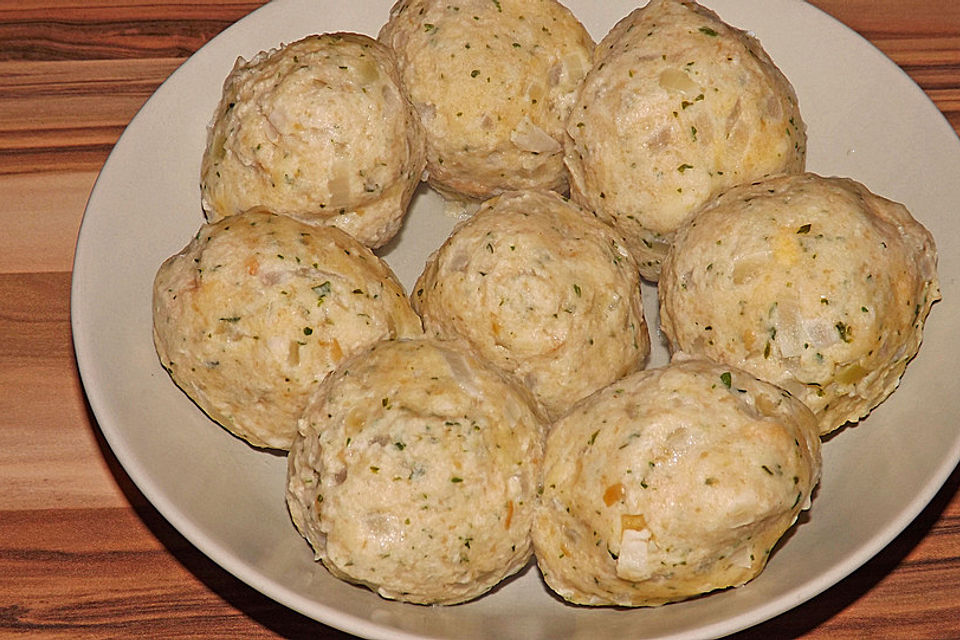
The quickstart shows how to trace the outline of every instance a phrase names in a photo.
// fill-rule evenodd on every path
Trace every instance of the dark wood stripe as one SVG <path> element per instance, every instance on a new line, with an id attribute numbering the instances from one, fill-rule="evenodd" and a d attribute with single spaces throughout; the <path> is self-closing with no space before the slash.
<path id="1" fill-rule="evenodd" d="M 0 634 L 41 634 L 45 637 L 78 637 L 90 632 L 97 636 L 166 638 L 206 637 L 213 623 L 220 638 L 319 637 L 335 640 L 349 638 L 287 609 L 256 592 L 210 561 L 167 524 L 155 510 L 147 506 L 136 511 L 124 508 L 5 511 L 0 526 L 0 592 L 19 594 L 15 602 L 0 603 Z M 250 617 L 261 624 L 256 627 L 250 624 Z"/>
<path id="2" fill-rule="evenodd" d="M 79 6 L 58 7 L 59 3 L 30 0 L 26 2 L 8 3 L 0 13 L 0 60 L 12 61 L 116 59 L 127 58 L 186 57 L 226 27 L 264 3 L 255 1 L 228 3 L 206 3 L 102 2 L 91 1 Z"/>

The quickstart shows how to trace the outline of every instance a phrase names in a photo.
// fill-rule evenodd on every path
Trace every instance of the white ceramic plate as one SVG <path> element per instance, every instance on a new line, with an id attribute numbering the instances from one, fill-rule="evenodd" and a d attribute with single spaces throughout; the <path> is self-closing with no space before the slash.
<path id="1" fill-rule="evenodd" d="M 535 567 L 476 602 L 449 608 L 430 608 L 392 602 L 330 577 L 289 522 L 283 498 L 285 459 L 255 450 L 206 419 L 160 368 L 151 337 L 151 286 L 158 264 L 183 247 L 202 222 L 197 179 L 207 123 L 219 98 L 222 81 L 236 59 L 312 33 L 345 29 L 375 35 L 387 15 L 390 0 L 280 0 L 251 14 L 214 39 L 172 75 L 138 113 L 113 150 L 90 197 L 77 245 L 72 295 L 72 321 L 77 358 L 88 397 L 106 439 L 128 474 L 157 509 L 200 550 L 244 581 L 283 604 L 334 627 L 368 638 L 590 638 L 713 638 L 759 623 L 807 600 L 842 579 L 889 543 L 925 507 L 960 459 L 960 431 L 957 427 L 960 380 L 953 365 L 960 359 L 958 292 L 960 224 L 955 214 L 960 194 L 960 141 L 934 105 L 892 62 L 843 25 L 800 0 L 713 0 L 707 3 L 730 23 L 752 30 L 795 86 L 809 131 L 809 168 L 820 173 L 854 177 L 881 194 L 905 203 L 937 238 L 944 300 L 933 307 L 920 355 L 909 366 L 899 390 L 858 427 L 846 429 L 826 443 L 823 481 L 808 520 L 798 525 L 758 579 L 744 587 L 656 609 L 629 610 L 591 609 L 565 605 L 547 592 Z M 442 214 L 439 198 L 422 190 L 399 240 L 384 254 L 409 289 L 427 254 L 441 243 L 453 222 Z M 636 4 L 634 0 L 571 0 L 567 3 L 597 39 Z M 647 309 L 655 327 L 655 292 L 647 288 Z M 653 365 L 666 361 L 665 350 L 657 344 Z"/>

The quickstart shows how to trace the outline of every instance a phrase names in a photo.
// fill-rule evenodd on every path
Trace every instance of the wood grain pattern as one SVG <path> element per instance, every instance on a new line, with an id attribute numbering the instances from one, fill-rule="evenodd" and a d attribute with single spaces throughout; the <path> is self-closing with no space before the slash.
<path id="1" fill-rule="evenodd" d="M 4 194 L 5 207 L 18 215 L 4 215 L 4 232 L 0 237 L 0 273 L 69 272 L 72 267 L 75 243 L 87 197 L 97 177 L 96 171 L 75 172 L 63 171 L 54 173 L 37 170 L 5 175 L 0 172 L 0 194 Z"/>
<path id="2" fill-rule="evenodd" d="M 344 640 L 348 636 L 307 619 L 265 598 L 213 564 L 168 524 L 134 487 L 103 441 L 84 398 L 73 355 L 69 319 L 70 271 L 74 244 L 87 195 L 105 158 L 127 123 L 158 85 L 189 55 L 225 27 L 258 6 L 259 2 L 140 0 L 31 0 L 0 3 L 0 195 L 0 371 L 0 637 L 59 638 L 173 637 L 222 638 L 318 638 Z M 776 638 L 838 639 L 881 638 L 960 638 L 960 472 L 956 470 L 928 507 L 891 545 L 846 580 L 792 611 L 735 636 L 737 640 Z M 869 39 L 909 73 L 960 131 L 960 4 L 952 0 L 812 0 Z"/>
<path id="3" fill-rule="evenodd" d="M 0 62 L 0 119 L 0 175 L 54 171 L 98 171 L 126 125 L 157 87 L 184 60 L 180 59 L 160 58 L 147 60 L 11 61 Z"/>
<path id="4" fill-rule="evenodd" d="M 809 0 L 812 4 L 841 21 L 869 40 L 908 73 L 945 115 L 956 130 L 960 130 L 960 93 L 958 86 L 960 69 L 960 4 L 952 0 L 930 0 L 920 3 L 865 0 Z"/>
<path id="5" fill-rule="evenodd" d="M 0 10 L 0 42 L 4 43 L 0 60 L 105 60 L 127 58 L 186 58 L 223 29 L 264 3 L 262 2 L 156 2 L 149 0 L 120 0 L 72 2 L 68 0 L 28 0 L 14 3 L 5 3 Z"/>

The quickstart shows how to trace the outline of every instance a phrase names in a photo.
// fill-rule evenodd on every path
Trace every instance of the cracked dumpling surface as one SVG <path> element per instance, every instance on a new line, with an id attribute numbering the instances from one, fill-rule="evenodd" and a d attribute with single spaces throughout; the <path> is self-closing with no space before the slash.
<path id="1" fill-rule="evenodd" d="M 425 164 L 424 130 L 402 89 L 394 57 L 391 50 L 369 37 L 357 34 L 336 33 L 311 36 L 257 55 L 250 62 L 240 58 L 225 81 L 221 100 L 210 125 L 201 168 L 201 192 L 203 209 L 210 222 L 259 206 L 317 225 L 337 225 L 371 248 L 383 245 L 397 233 Z"/>
<path id="2" fill-rule="evenodd" d="M 283 216 L 253 211 L 203 226 L 183 250 L 162 263 L 154 280 L 153 311 L 154 342 L 161 362 L 176 383 L 212 418 L 235 434 L 260 447 L 288 449 L 296 433 L 298 418 L 321 380 L 344 358 L 380 339 L 421 335 L 421 324 L 398 281 L 388 266 L 354 238 L 334 227 L 312 227 Z"/>
<path id="3" fill-rule="evenodd" d="M 565 120 L 571 108 L 579 84 L 590 65 L 594 43 L 581 23 L 557 0 L 467 0 L 453 4 L 438 0 L 400 0 L 393 7 L 378 38 L 395 50 L 405 86 L 419 114 L 427 135 L 427 173 L 430 184 L 453 199 L 484 199 L 505 190 L 540 188 L 566 191 L 568 179 L 561 159 Z"/>
<path id="4" fill-rule="evenodd" d="M 935 243 L 930 233 L 900 204 L 871 193 L 863 184 L 844 178 L 830 178 L 809 174 L 773 178 L 730 190 L 705 207 L 679 234 L 668 255 L 660 281 L 661 327 L 672 348 L 741 367 L 788 390 L 815 411 L 823 434 L 861 418 L 893 392 L 909 360 L 919 351 L 924 323 L 932 304 L 940 297 Z"/>
<path id="5" fill-rule="evenodd" d="M 638 268 L 621 235 L 590 213 L 549 191 L 507 192 L 483 203 L 475 215 L 460 224 L 429 260 L 412 293 L 413 306 L 422 316 L 426 333 L 442 338 L 463 340 L 494 365 L 519 377 L 555 418 L 579 400 L 624 375 L 642 367 L 650 351 L 650 340 L 643 312 Z"/>
<path id="6" fill-rule="evenodd" d="M 742 371 L 705 361 L 680 357 L 667 366 L 632 374 L 585 400 L 552 427 L 545 449 L 544 489 L 532 530 L 537 559 L 547 585 L 566 600 L 587 605 L 654 606 L 747 582 L 761 572 L 774 545 L 808 505 L 820 475 L 821 453 L 815 419 L 808 408 L 785 392 Z"/>
<path id="7" fill-rule="evenodd" d="M 322 385 L 302 417 L 299 434 L 289 455 L 287 499 L 293 522 L 334 576 L 366 586 L 387 598 L 426 604 L 452 604 L 475 598 L 525 566 L 531 555 L 530 527 L 540 481 L 545 423 L 534 400 L 521 386 L 469 352 L 449 343 L 426 339 L 385 341 L 347 361 Z"/>
<path id="8" fill-rule="evenodd" d="M 664 253 L 674 233 L 698 207 L 727 188 L 772 174 L 801 172 L 805 167 L 806 133 L 793 88 L 754 37 L 723 22 L 715 13 L 691 1 L 654 0 L 622 19 L 597 46 L 593 67 L 588 73 L 568 121 L 565 160 L 571 175 L 571 197 L 621 230 L 639 261 L 644 277 L 656 281 Z"/>

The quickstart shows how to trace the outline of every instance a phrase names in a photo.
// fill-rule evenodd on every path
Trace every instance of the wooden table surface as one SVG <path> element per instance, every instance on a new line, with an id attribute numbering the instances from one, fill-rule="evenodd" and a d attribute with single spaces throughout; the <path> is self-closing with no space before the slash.
<path id="1" fill-rule="evenodd" d="M 334 639 L 348 636 L 285 609 L 238 581 L 193 548 L 138 492 L 105 444 L 84 396 L 72 350 L 69 297 L 74 246 L 86 199 L 101 166 L 127 122 L 163 79 L 207 40 L 261 3 L 238 0 L 0 0 L 0 529 L 0 637 L 304 637 Z M 868 564 L 817 598 L 735 638 L 960 638 L 960 471 L 955 471 L 938 495 L 909 528 Z M 958 131 L 960 127 L 960 3 L 953 0 L 814 0 L 816 4 L 871 40 L 919 83 Z"/>

